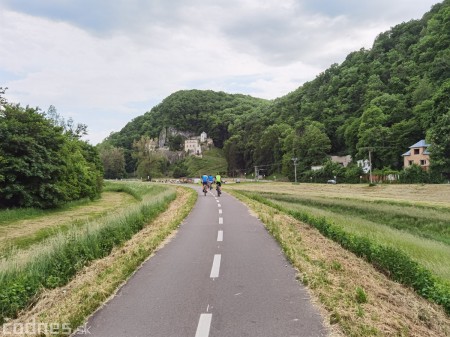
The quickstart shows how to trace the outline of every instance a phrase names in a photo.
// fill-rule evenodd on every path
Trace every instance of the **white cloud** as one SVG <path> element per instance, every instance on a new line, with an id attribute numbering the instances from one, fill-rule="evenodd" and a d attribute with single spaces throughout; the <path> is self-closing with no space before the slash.
<path id="1" fill-rule="evenodd" d="M 394 3 L 384 0 L 367 4 L 354 0 L 333 1 L 329 0 L 307 1 L 247 0 L 211 1 L 206 4 L 198 0 L 181 1 L 95 0 L 64 1 L 60 0 L 0 0 L 0 86 L 8 86 L 7 99 L 47 109 L 52 103 L 64 117 L 73 117 L 76 122 L 88 124 L 92 143 L 98 143 L 113 130 L 118 131 L 130 120 L 148 110 L 176 90 L 198 88 L 248 94 L 266 98 L 275 98 L 286 94 L 317 75 L 332 64 L 341 62 L 349 52 L 365 47 L 369 49 L 376 35 L 403 21 L 420 17 L 437 1 L 430 0 L 398 1 Z"/>

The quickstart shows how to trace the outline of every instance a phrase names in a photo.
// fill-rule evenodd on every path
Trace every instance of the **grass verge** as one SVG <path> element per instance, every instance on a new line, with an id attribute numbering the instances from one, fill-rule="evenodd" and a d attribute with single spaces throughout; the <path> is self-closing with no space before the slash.
<path id="1" fill-rule="evenodd" d="M 407 232 L 417 236 L 423 237 L 450 245 L 450 209 L 437 209 L 429 207 L 418 207 L 414 205 L 408 205 L 391 202 L 375 202 L 369 201 L 334 198 L 321 198 L 309 196 L 291 196 L 278 193 L 263 193 L 262 195 L 267 199 L 289 203 L 291 204 L 302 205 L 318 209 L 325 209 L 334 213 L 341 214 L 347 216 L 356 216 L 362 219 L 371 220 L 376 219 L 377 222 L 395 229 Z"/>
<path id="2" fill-rule="evenodd" d="M 325 236 L 340 244 L 342 247 L 363 258 L 373 265 L 380 271 L 388 276 L 392 279 L 414 289 L 421 296 L 443 306 L 444 310 L 450 315 L 450 285 L 442 280 L 435 277 L 426 269 L 413 260 L 408 255 L 396 248 L 379 244 L 372 241 L 368 237 L 359 236 L 349 233 L 340 227 L 335 225 L 332 221 L 324 217 L 317 217 L 305 212 L 288 210 L 266 199 L 259 194 L 239 192 L 257 201 L 277 209 L 292 216 L 298 220 L 302 221 L 314 226 Z"/>
<path id="3" fill-rule="evenodd" d="M 157 250 L 190 212 L 197 198 L 197 194 L 193 189 L 178 187 L 177 192 L 177 198 L 169 205 L 167 209 L 151 222 L 147 223 L 143 229 L 122 245 L 115 248 L 107 257 L 97 260 L 82 268 L 70 282 L 63 287 L 43 291 L 33 306 L 21 312 L 18 318 L 9 322 L 9 326 L 19 323 L 24 324 L 31 322 L 35 324 L 53 322 L 70 326 L 72 331 L 82 324 L 87 317 L 91 314 L 115 292 L 136 270 L 149 256 Z M 61 332 L 60 336 L 68 335 Z"/>
<path id="4" fill-rule="evenodd" d="M 229 191 L 251 207 L 266 226 L 268 230 L 279 243 L 288 259 L 299 272 L 298 279 L 309 288 L 313 296 L 321 305 L 324 317 L 328 317 L 328 321 L 331 327 L 331 335 L 359 337 L 368 336 L 408 336 L 415 337 L 430 336 L 450 336 L 450 320 L 441 307 L 422 298 L 412 291 L 389 279 L 379 272 L 371 265 L 325 237 L 317 230 L 274 207 L 246 195 L 240 191 Z"/>
<path id="5" fill-rule="evenodd" d="M 122 244 L 143 228 L 145 224 L 152 220 L 167 208 L 170 202 L 175 199 L 176 194 L 174 189 L 165 187 L 148 188 L 148 194 L 143 195 L 141 203 L 128 208 L 120 213 L 97 222 L 80 230 L 75 229 L 66 233 L 61 233 L 29 251 L 19 255 L 15 258 L 4 261 L 0 264 L 0 324 L 12 317 L 16 317 L 18 312 L 33 303 L 36 297 L 45 289 L 55 288 L 67 284 L 77 272 L 92 261 L 107 256 L 113 248 Z"/>

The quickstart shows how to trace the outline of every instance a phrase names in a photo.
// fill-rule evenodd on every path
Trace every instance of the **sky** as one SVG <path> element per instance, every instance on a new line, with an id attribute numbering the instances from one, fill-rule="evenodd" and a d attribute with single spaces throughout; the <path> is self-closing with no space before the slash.
<path id="1" fill-rule="evenodd" d="M 439 1 L 431 0 L 206 0 L 0 0 L 0 87 L 8 87 L 5 97 L 9 102 L 38 107 L 45 112 L 52 104 L 60 115 L 88 126 L 87 140 L 94 145 L 100 142 L 112 132 L 117 132 L 134 118 L 145 113 L 177 90 L 201 89 L 245 94 L 268 99 L 284 96 L 314 78 L 333 64 L 343 62 L 349 53 L 363 48 L 370 49 L 376 36 L 396 25 L 414 19 L 419 19 Z"/>

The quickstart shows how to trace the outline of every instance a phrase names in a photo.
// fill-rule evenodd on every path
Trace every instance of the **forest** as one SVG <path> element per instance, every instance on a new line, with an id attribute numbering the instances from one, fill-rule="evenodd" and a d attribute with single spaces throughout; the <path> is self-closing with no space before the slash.
<path id="1" fill-rule="evenodd" d="M 436 177 L 449 178 L 450 171 L 450 0 L 435 5 L 420 19 L 402 23 L 378 35 L 370 50 L 363 49 L 350 53 L 342 64 L 334 64 L 314 79 L 282 97 L 271 101 L 242 95 L 234 95 L 221 92 L 193 90 L 175 92 L 149 111 L 128 123 L 121 131 L 112 134 L 103 142 L 102 146 L 123 151 L 124 165 L 122 172 L 133 173 L 137 164 L 137 156 L 133 156 L 133 143 L 144 136 L 154 138 L 164 127 L 172 127 L 178 130 L 196 132 L 206 131 L 213 138 L 215 147 L 223 148 L 228 164 L 228 174 L 253 172 L 254 166 L 265 167 L 265 173 L 269 175 L 277 172 L 292 179 L 294 169 L 291 158 L 298 158 L 298 170 L 301 177 L 307 178 L 311 165 L 322 165 L 329 155 L 351 155 L 353 159 L 367 159 L 370 148 L 373 168 L 388 171 L 400 171 L 403 165 L 402 153 L 406 152 L 409 146 L 424 138 L 431 146 L 432 171 Z M 353 169 L 355 177 L 360 175 L 359 169 Z M 339 176 L 346 173 L 339 171 Z"/>

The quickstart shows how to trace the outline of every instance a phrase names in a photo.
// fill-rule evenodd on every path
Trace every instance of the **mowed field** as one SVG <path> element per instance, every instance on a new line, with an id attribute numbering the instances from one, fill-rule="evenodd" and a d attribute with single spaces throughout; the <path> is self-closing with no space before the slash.
<path id="1" fill-rule="evenodd" d="M 32 307 L 37 298 L 47 290 L 64 286 L 86 267 L 90 266 L 95 261 L 108 257 L 112 251 L 123 245 L 149 225 L 168 208 L 181 192 L 175 186 L 151 184 L 138 182 L 106 182 L 101 199 L 93 201 L 85 200 L 69 204 L 62 208 L 53 210 L 20 209 L 0 211 L 0 324 L 17 317 L 24 309 Z M 169 221 L 160 230 L 154 230 L 148 237 L 152 240 L 148 249 L 133 255 L 135 258 L 122 263 L 123 269 L 114 284 L 125 279 L 178 224 Z M 100 303 L 102 296 L 90 302 L 93 306 L 80 313 L 73 306 L 70 311 L 76 312 L 76 317 L 72 319 L 78 323 Z M 192 207 L 192 202 L 188 202 L 188 208 Z M 108 292 L 114 291 L 113 286 Z"/>
<path id="2" fill-rule="evenodd" d="M 228 185 L 230 188 L 251 191 L 256 191 L 280 193 L 297 195 L 342 198 L 354 198 L 360 200 L 378 201 L 376 200 L 387 201 L 403 202 L 416 205 L 435 206 L 450 209 L 450 184 L 432 185 L 398 185 L 390 184 L 378 185 L 370 187 L 366 184 L 303 184 L 281 183 L 267 183 L 260 182 L 256 183 L 249 183 Z"/>
<path id="3" fill-rule="evenodd" d="M 122 192 L 107 192 L 102 193 L 101 199 L 90 202 L 87 201 L 80 204 L 74 204 L 61 210 L 47 211 L 28 210 L 16 211 L 4 211 L 0 212 L 0 257 L 9 255 L 15 250 L 27 248 L 60 232 L 66 231 L 74 227 L 80 227 L 105 215 L 116 212 L 116 213 L 137 202 L 135 198 L 129 194 Z"/>
<path id="4" fill-rule="evenodd" d="M 315 216 L 325 217 L 346 231 L 361 236 L 367 237 L 380 244 L 395 247 L 405 252 L 415 260 L 441 278 L 450 282 L 450 185 L 379 185 L 375 186 L 338 184 L 334 185 L 316 184 L 264 183 L 230 184 L 227 188 L 250 192 L 256 192 L 266 199 L 287 209 L 306 212 Z"/>
<path id="5" fill-rule="evenodd" d="M 450 336 L 450 185 L 381 185 L 370 187 L 366 185 L 344 185 L 273 183 L 254 183 L 226 184 L 223 191 L 231 193 L 249 206 L 256 216 L 262 220 L 268 230 L 279 243 L 281 249 L 298 272 L 298 279 L 309 288 L 312 296 L 322 309 L 333 336 L 408 336 L 412 337 L 435 336 Z"/>

